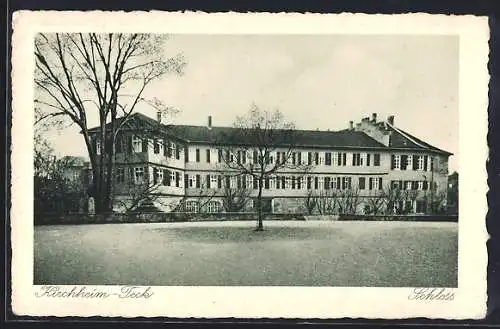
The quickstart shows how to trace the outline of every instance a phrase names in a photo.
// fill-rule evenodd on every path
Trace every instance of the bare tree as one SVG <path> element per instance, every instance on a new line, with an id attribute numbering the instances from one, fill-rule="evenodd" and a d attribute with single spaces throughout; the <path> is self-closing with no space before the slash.
<path id="1" fill-rule="evenodd" d="M 305 198 L 304 199 L 304 206 L 306 210 L 309 215 L 312 215 L 317 205 L 317 198 L 313 191 L 314 190 L 308 190 Z"/>
<path id="2" fill-rule="evenodd" d="M 320 215 L 325 215 L 334 213 L 338 202 L 338 197 L 337 192 L 333 189 L 322 189 L 314 196 L 316 201 L 316 208 Z"/>
<path id="3" fill-rule="evenodd" d="M 250 199 L 251 190 L 245 187 L 241 186 L 233 187 L 229 184 L 225 184 L 223 191 L 223 207 L 226 212 L 239 212 L 244 211 L 247 204 Z M 224 177 L 230 177 L 229 175 Z"/>
<path id="4" fill-rule="evenodd" d="M 367 207 L 367 214 L 378 215 L 383 213 L 386 207 L 386 199 L 385 199 L 383 194 L 375 192 L 364 199 L 365 204 Z"/>
<path id="5" fill-rule="evenodd" d="M 245 116 L 238 117 L 231 132 L 220 134 L 218 144 L 223 155 L 222 157 L 224 169 L 229 170 L 241 175 L 250 175 L 254 180 L 258 190 L 256 209 L 258 216 L 257 231 L 263 231 L 263 214 L 262 193 L 264 182 L 279 171 L 286 170 L 294 170 L 290 173 L 304 175 L 307 171 L 308 165 L 301 159 L 300 152 L 294 152 L 300 132 L 296 131 L 293 123 L 285 121 L 283 114 L 279 110 L 272 111 L 262 110 L 254 104 Z"/>
<path id="6" fill-rule="evenodd" d="M 115 141 L 118 132 L 139 103 L 144 103 L 159 109 L 167 107 L 157 99 L 149 100 L 144 97 L 144 92 L 151 83 L 171 72 L 181 74 L 185 63 L 183 57 L 179 55 L 165 59 L 164 48 L 166 35 L 142 34 L 110 34 L 56 33 L 52 34 L 38 34 L 35 39 L 35 53 L 36 69 L 35 74 L 36 96 L 35 103 L 44 109 L 43 118 L 63 117 L 80 127 L 88 152 L 93 174 L 93 195 L 96 201 L 96 213 L 112 210 Z M 92 112 L 97 114 L 99 121 L 99 138 L 102 150 L 98 153 L 94 141 L 88 131 L 88 119 Z M 121 114 L 122 120 L 117 120 Z"/>
<path id="7" fill-rule="evenodd" d="M 343 189 L 338 193 L 337 202 L 340 214 L 356 214 L 361 201 L 360 197 L 359 188 L 357 187 L 350 187 L 352 188 Z"/>

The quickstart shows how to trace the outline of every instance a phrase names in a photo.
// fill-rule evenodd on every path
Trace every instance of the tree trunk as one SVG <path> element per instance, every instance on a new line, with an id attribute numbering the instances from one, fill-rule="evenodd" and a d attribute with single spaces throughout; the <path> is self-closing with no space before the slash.
<path id="1" fill-rule="evenodd" d="M 109 149 L 106 155 L 107 157 L 107 176 L 105 190 L 104 200 L 103 204 L 105 209 L 108 211 L 112 211 L 113 207 L 114 193 L 114 176 L 115 154 L 116 147 L 115 145 L 116 123 L 116 113 L 113 112 L 111 119 L 111 130 L 112 131 L 108 132 L 109 136 L 109 144 L 107 145 Z"/>
<path id="2" fill-rule="evenodd" d="M 259 182 L 258 180 L 259 185 L 258 188 L 257 207 L 258 223 L 256 230 L 257 231 L 264 231 L 263 227 L 262 208 L 262 184 L 263 180 L 262 177 L 259 177 Z"/>

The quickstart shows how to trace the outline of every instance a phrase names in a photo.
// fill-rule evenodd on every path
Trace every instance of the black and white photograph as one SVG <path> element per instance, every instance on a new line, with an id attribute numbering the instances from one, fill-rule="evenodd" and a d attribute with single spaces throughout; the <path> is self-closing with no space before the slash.
<path id="1" fill-rule="evenodd" d="M 399 302 L 394 298 L 386 307 L 400 305 L 399 314 L 439 314 L 439 305 L 447 315 L 466 299 L 460 288 L 478 285 L 471 272 L 485 273 L 485 249 L 472 249 L 484 243 L 484 216 L 483 195 L 486 176 L 472 160 L 484 161 L 481 146 L 467 144 L 485 134 L 480 115 L 470 121 L 469 129 L 463 128 L 469 118 L 482 109 L 464 108 L 468 90 L 464 88 L 463 37 L 458 33 L 421 32 L 401 33 L 392 25 L 378 33 L 349 32 L 354 23 L 334 32 L 317 33 L 292 29 L 288 32 L 241 29 L 232 32 L 229 23 L 211 33 L 164 27 L 154 31 L 130 26 L 122 32 L 111 28 L 119 20 L 110 20 L 110 26 L 88 27 L 90 15 L 65 30 L 55 23 L 49 28 L 31 28 L 31 44 L 23 54 L 31 64 L 27 68 L 12 66 L 27 78 L 19 84 L 30 92 L 13 93 L 27 108 L 13 110 L 23 116 L 26 133 L 14 137 L 32 148 L 22 162 L 29 171 L 18 173 L 31 189 L 25 192 L 23 225 L 29 226 L 31 258 L 23 276 L 32 288 L 31 297 L 40 303 L 66 303 L 70 300 L 121 299 L 119 309 L 132 311 L 138 301 L 151 303 L 164 287 L 174 287 L 178 297 L 183 289 L 210 289 L 204 299 L 210 304 L 210 293 L 231 315 L 238 314 L 235 299 L 218 297 L 217 289 L 237 289 L 274 301 L 280 300 L 280 289 L 301 292 L 333 288 L 324 302 L 343 299 L 337 289 L 345 294 L 378 288 L 377 293 L 403 291 Z M 305 292 L 291 307 L 312 302 L 313 296 Z M 482 302 L 485 292 L 480 289 L 471 298 Z M 458 23 L 443 26 L 453 32 Z M 469 317 L 486 305 L 476 305 Z M 467 252 L 463 242 L 474 240 Z M 200 25 L 209 28 L 209 18 Z M 473 85 L 487 86 L 487 80 Z M 38 24 L 51 24 L 44 18 Z"/>

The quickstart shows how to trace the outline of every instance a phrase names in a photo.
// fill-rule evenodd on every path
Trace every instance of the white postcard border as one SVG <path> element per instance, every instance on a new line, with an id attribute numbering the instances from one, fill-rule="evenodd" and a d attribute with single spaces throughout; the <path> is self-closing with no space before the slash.
<path id="1" fill-rule="evenodd" d="M 487 126 L 488 84 L 489 78 L 487 69 L 489 32 L 486 17 L 433 15 L 423 14 L 388 15 L 343 14 L 337 15 L 313 14 L 226 14 L 143 12 L 87 12 L 24 11 L 15 13 L 13 20 L 12 59 L 12 200 L 11 222 L 12 252 L 12 304 L 14 312 L 19 315 L 46 316 L 119 316 L 123 317 L 150 316 L 210 318 L 234 317 L 243 318 L 339 318 L 343 317 L 382 318 L 399 318 L 418 317 L 459 319 L 484 317 L 486 310 L 486 269 L 487 263 L 485 218 L 487 210 L 486 193 Z M 34 73 L 33 44 L 35 32 L 144 32 L 228 34 L 402 34 L 448 34 L 460 36 L 460 96 L 459 109 L 460 155 L 459 287 L 452 290 L 456 296 L 450 301 L 423 301 L 408 300 L 411 288 L 281 287 L 151 287 L 154 294 L 151 298 L 134 300 L 111 297 L 103 299 L 42 298 L 34 296 L 41 286 L 33 286 L 33 205 L 31 201 L 33 188 L 32 136 Z M 86 286 L 87 290 L 118 292 L 121 287 L 103 286 Z"/>

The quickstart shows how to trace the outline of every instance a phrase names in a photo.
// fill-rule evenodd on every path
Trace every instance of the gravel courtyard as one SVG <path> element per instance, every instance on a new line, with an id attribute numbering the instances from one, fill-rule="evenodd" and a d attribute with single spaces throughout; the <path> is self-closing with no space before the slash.
<path id="1" fill-rule="evenodd" d="M 265 232 L 253 232 L 255 222 L 209 222 L 87 225 L 65 226 L 59 225 L 35 227 L 34 272 L 34 284 L 141 285 L 200 285 L 311 286 L 432 287 L 457 287 L 457 261 L 458 227 L 456 223 L 382 222 L 289 221 L 283 222 L 264 221 Z"/>

